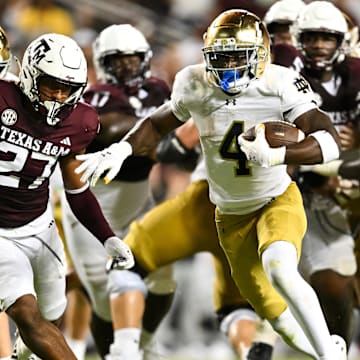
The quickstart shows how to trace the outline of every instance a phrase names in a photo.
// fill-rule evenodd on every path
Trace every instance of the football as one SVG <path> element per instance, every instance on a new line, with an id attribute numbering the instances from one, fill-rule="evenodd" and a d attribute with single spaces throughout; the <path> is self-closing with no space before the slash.
<path id="1" fill-rule="evenodd" d="M 264 122 L 263 124 L 265 127 L 265 136 L 270 146 L 270 147 L 274 148 L 278 147 L 285 146 L 302 141 L 306 137 L 303 131 L 292 124 L 284 121 L 278 121 L 272 121 Z M 255 126 L 245 131 L 244 138 L 251 141 L 255 139 Z"/>

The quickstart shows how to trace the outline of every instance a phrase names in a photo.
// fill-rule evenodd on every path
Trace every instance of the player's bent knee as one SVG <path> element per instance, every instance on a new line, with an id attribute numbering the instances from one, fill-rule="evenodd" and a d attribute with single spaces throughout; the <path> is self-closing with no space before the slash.
<path id="1" fill-rule="evenodd" d="M 118 294 L 120 295 L 128 291 L 132 291 L 137 290 L 142 292 L 146 297 L 147 293 L 147 288 L 143 280 L 140 275 L 132 271 L 126 270 L 112 270 L 109 274 L 108 282 L 107 286 L 107 290 L 109 294 Z"/>
<path id="2" fill-rule="evenodd" d="M 259 317 L 255 312 L 254 310 L 242 308 L 243 309 L 237 309 L 232 311 L 223 318 L 220 323 L 220 331 L 226 335 L 227 335 L 232 325 L 241 320 L 248 320 L 256 322 L 259 321 Z"/>
<path id="3" fill-rule="evenodd" d="M 148 275 L 145 281 L 148 291 L 154 294 L 160 295 L 164 295 L 174 293 L 176 290 L 177 284 L 173 277 L 173 274 L 171 268 L 164 267 L 159 269 Z"/>

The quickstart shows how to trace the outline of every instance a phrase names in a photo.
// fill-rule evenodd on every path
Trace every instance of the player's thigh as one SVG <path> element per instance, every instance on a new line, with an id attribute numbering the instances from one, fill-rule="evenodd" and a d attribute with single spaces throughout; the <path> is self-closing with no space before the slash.
<path id="1" fill-rule="evenodd" d="M 110 320 L 111 318 L 107 288 L 108 277 L 105 266 L 108 258 L 104 246 L 79 222 L 75 219 L 67 202 L 63 203 L 63 225 L 67 247 L 71 260 L 73 266 L 81 282 L 90 298 L 93 309 L 99 317 L 105 320 Z"/>
<path id="2" fill-rule="evenodd" d="M 127 231 L 128 226 L 130 222 L 144 214 L 144 213 L 149 207 L 150 202 L 149 181 L 147 180 L 132 182 L 114 180 L 109 184 L 106 185 L 100 181 L 93 190 L 101 206 L 103 212 L 117 236 L 123 237 Z"/>
<path id="3" fill-rule="evenodd" d="M 34 281 L 38 304 L 42 315 L 48 320 L 52 321 L 58 319 L 64 312 L 66 305 L 65 285 L 66 263 L 65 253 L 62 241 L 58 233 L 56 226 L 51 227 L 53 228 L 47 230 L 36 236 L 37 240 L 41 242 L 42 245 L 37 254 L 32 261 L 32 266 L 34 274 Z"/>
<path id="4" fill-rule="evenodd" d="M 296 184 L 292 182 L 284 193 L 276 198 L 263 209 L 257 223 L 257 233 L 259 244 L 259 253 L 261 254 L 269 245 L 275 241 L 286 241 L 291 243 L 296 247 L 298 258 L 300 258 L 303 238 L 305 234 L 307 225 L 307 221 L 301 194 Z"/>
<path id="5" fill-rule="evenodd" d="M 148 212 L 141 221 L 131 223 L 129 234 L 123 239 L 131 248 L 138 263 L 147 271 L 152 271 L 162 266 L 192 255 L 200 251 L 206 251 L 208 247 L 208 238 L 216 238 L 216 229 L 214 221 L 214 207 L 210 202 L 208 198 L 208 189 L 206 181 L 201 181 L 190 184 L 186 191 L 171 199 L 157 206 Z"/>
<path id="6" fill-rule="evenodd" d="M 30 261 L 25 252 L 13 241 L 8 239 L 0 238 L 0 270 L 1 274 L 0 279 L 0 302 L 1 310 L 5 310 L 13 304 L 20 297 L 27 294 L 31 294 L 36 296 L 33 284 L 34 282 L 32 269 Z"/>
<path id="7" fill-rule="evenodd" d="M 225 307 L 242 305 L 248 302 L 240 295 L 239 290 L 233 279 L 231 275 L 231 270 L 228 262 L 226 258 L 223 252 L 213 256 L 214 272 L 214 304 L 215 312 Z"/>
<path id="8" fill-rule="evenodd" d="M 261 317 L 274 318 L 280 315 L 286 307 L 286 303 L 271 285 L 263 269 L 261 261 L 261 253 L 268 245 L 277 240 L 289 241 L 295 245 L 300 253 L 301 241 L 306 225 L 306 221 L 301 198 L 296 186 L 292 184 L 287 191 L 262 209 L 252 214 L 246 215 L 225 215 L 217 212 L 217 221 L 219 237 L 230 264 L 232 275 L 241 293 L 250 303 Z"/>

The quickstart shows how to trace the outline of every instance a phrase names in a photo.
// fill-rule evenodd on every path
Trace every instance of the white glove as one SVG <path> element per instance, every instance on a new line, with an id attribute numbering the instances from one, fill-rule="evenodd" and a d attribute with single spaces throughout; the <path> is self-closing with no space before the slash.
<path id="1" fill-rule="evenodd" d="M 244 152 L 248 160 L 251 161 L 252 165 L 263 167 L 268 167 L 283 164 L 285 160 L 286 147 L 284 146 L 276 148 L 270 148 L 270 147 L 265 137 L 265 126 L 262 124 L 257 124 L 255 131 L 255 140 L 251 141 L 244 139 L 243 134 L 238 137 L 238 142 L 242 151 Z"/>
<path id="2" fill-rule="evenodd" d="M 339 168 L 340 166 L 343 162 L 343 160 L 334 160 L 329 162 L 321 164 L 309 165 L 304 165 L 300 166 L 300 171 L 305 172 L 307 172 L 311 171 L 323 176 L 329 176 L 338 175 Z"/>
<path id="3" fill-rule="evenodd" d="M 120 238 L 114 236 L 107 239 L 104 244 L 105 249 L 110 258 L 106 265 L 106 270 L 109 271 L 114 269 L 118 270 L 122 270 L 129 269 L 134 266 L 135 261 L 132 253 L 130 249 L 127 244 L 123 242 Z"/>
<path id="4" fill-rule="evenodd" d="M 90 185 L 95 186 L 97 181 L 104 171 L 109 170 L 104 178 L 104 182 L 107 184 L 112 181 L 120 170 L 124 160 L 132 154 L 132 148 L 129 142 L 122 141 L 112 144 L 111 146 L 100 151 L 93 153 L 78 155 L 75 158 L 84 162 L 75 169 L 75 174 L 83 173 L 80 180 L 85 183 L 91 178 Z"/>

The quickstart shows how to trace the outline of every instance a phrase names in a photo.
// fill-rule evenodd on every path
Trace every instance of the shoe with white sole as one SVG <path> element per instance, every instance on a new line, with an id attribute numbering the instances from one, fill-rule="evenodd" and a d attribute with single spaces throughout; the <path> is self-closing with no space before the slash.
<path id="1" fill-rule="evenodd" d="M 334 360 L 347 360 L 347 346 L 345 340 L 341 337 L 337 335 L 331 335 L 332 340 L 334 345 L 334 351 L 336 355 L 334 356 Z"/>

